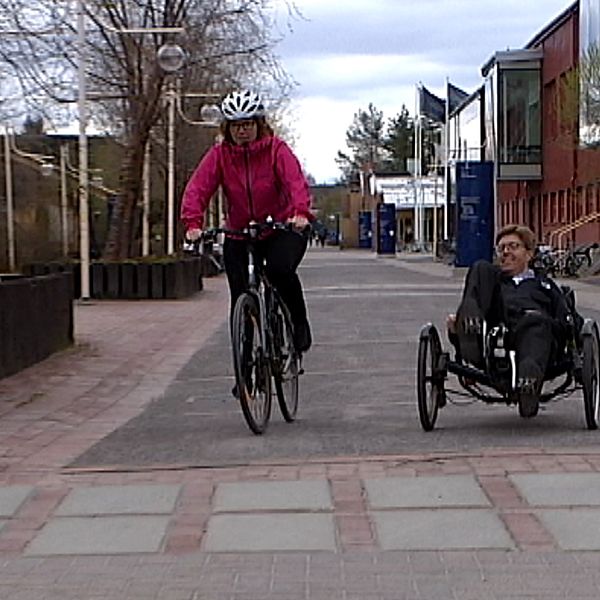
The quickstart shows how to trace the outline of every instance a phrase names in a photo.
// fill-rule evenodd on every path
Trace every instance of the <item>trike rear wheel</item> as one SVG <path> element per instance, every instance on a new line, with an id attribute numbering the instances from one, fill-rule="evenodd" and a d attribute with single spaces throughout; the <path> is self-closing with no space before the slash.
<path id="1" fill-rule="evenodd" d="M 591 331 L 583 334 L 582 341 L 582 377 L 585 417 L 587 428 L 591 430 L 597 429 L 600 423 L 600 386 L 599 381 L 600 359 L 600 348 L 598 330 L 595 324 L 591 327 Z"/>

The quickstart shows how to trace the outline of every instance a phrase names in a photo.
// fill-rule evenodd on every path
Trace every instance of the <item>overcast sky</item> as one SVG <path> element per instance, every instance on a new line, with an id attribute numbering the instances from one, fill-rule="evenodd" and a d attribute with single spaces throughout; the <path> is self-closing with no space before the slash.
<path id="1" fill-rule="evenodd" d="M 345 134 L 356 112 L 372 102 L 388 118 L 395 116 L 404 103 L 411 114 L 415 114 L 415 86 L 419 82 L 443 98 L 446 79 L 470 93 L 482 83 L 480 68 L 496 51 L 520 48 L 571 4 L 571 0 L 295 0 L 303 18 L 292 20 L 292 32 L 287 32 L 278 50 L 286 69 L 298 83 L 294 94 L 293 123 L 297 138 L 295 148 L 307 171 L 320 182 L 334 182 L 340 175 L 334 160 L 338 150 L 345 150 Z M 282 10 L 280 21 L 283 31 L 285 21 Z"/>

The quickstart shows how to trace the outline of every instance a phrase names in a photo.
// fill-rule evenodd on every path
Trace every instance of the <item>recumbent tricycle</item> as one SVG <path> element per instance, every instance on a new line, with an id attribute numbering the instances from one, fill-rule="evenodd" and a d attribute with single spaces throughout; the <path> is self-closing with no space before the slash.
<path id="1" fill-rule="evenodd" d="M 417 359 L 417 398 L 418 412 L 422 428 L 427 432 L 434 429 L 439 409 L 445 407 L 450 394 L 461 396 L 474 397 L 487 403 L 504 403 L 510 406 L 516 404 L 521 414 L 517 384 L 516 353 L 512 347 L 510 331 L 503 325 L 488 328 L 484 320 L 481 335 L 482 359 L 479 368 L 464 361 L 456 344 L 452 360 L 450 352 L 444 351 L 437 328 L 431 323 L 425 324 L 420 330 Z M 567 396 L 582 390 L 586 425 L 589 430 L 597 429 L 600 424 L 600 388 L 599 383 L 600 361 L 600 338 L 597 324 L 592 318 L 574 320 L 566 343 L 555 360 L 549 367 L 544 377 L 544 385 L 538 401 L 542 404 L 559 397 Z M 560 286 L 568 305 L 575 315 L 575 303 L 574 292 L 567 286 Z M 446 387 L 449 372 L 455 374 L 462 389 L 453 389 Z"/>

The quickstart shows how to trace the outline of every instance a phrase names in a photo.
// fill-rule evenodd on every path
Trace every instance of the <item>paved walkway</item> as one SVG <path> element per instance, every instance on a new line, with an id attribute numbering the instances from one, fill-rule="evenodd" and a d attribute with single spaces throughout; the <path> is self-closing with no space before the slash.
<path id="1" fill-rule="evenodd" d="M 67 466 L 90 446 L 139 413 L 162 392 L 203 342 L 224 322 L 227 293 L 224 278 L 206 280 L 205 291 L 190 300 L 157 302 L 96 302 L 76 306 L 76 347 L 0 382 L 0 599 L 79 599 L 251 600 L 261 598 L 285 600 L 483 599 L 548 598 L 590 599 L 600 597 L 600 447 L 552 450 L 493 449 L 471 453 L 412 454 L 251 463 L 219 468 L 144 467 L 136 468 L 75 468 Z M 395 258 L 402 267 L 459 279 L 447 266 L 409 256 Z M 579 301 L 597 308 L 598 289 L 577 281 Z"/>

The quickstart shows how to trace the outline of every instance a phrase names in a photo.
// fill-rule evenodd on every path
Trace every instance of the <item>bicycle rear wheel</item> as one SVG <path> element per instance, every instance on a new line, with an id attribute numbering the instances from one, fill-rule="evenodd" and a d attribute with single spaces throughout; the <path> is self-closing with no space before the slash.
<path id="1" fill-rule="evenodd" d="M 236 384 L 243 415 L 251 431 L 256 434 L 263 434 L 269 422 L 271 410 L 271 375 L 270 368 L 261 339 L 260 316 L 257 302 L 251 294 L 245 293 L 238 298 L 234 309 L 232 329 L 232 340 L 233 358 Z"/>
<path id="2" fill-rule="evenodd" d="M 289 312 L 280 298 L 276 297 L 271 317 L 272 321 L 271 325 L 273 338 L 273 375 L 278 401 L 282 415 L 285 421 L 294 422 L 297 413 L 299 393 L 299 385 L 300 357 L 295 347 L 293 337 L 293 326 Z"/>

